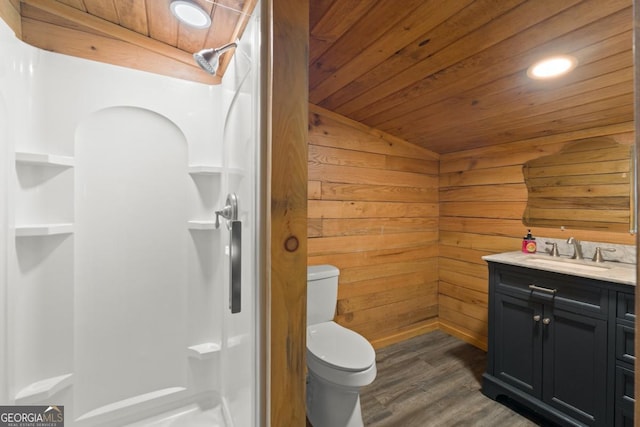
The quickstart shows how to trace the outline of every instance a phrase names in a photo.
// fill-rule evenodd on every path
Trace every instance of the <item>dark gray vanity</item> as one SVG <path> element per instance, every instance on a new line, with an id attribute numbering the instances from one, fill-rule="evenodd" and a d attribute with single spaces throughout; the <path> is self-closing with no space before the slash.
<path id="1" fill-rule="evenodd" d="M 552 259 L 547 254 L 533 255 L 515 252 L 484 257 L 489 266 L 489 325 L 487 370 L 483 377 L 483 393 L 493 399 L 503 396 L 513 400 L 556 423 L 565 426 L 633 426 L 634 322 L 635 267 L 628 264 Z"/>

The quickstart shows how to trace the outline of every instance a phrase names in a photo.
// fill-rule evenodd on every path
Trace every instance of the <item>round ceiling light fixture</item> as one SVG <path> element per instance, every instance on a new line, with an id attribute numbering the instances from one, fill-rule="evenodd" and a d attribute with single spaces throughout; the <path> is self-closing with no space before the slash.
<path id="1" fill-rule="evenodd" d="M 577 66 L 578 62 L 575 57 L 567 55 L 556 55 L 558 56 L 549 57 L 535 63 L 527 69 L 527 75 L 533 79 L 548 79 L 558 77 L 572 71 Z"/>
<path id="2" fill-rule="evenodd" d="M 170 9 L 173 15 L 181 22 L 191 27 L 199 29 L 205 29 L 210 27 L 211 23 L 211 19 L 210 15 L 196 4 L 190 1 L 184 0 L 173 0 L 170 4 Z"/>

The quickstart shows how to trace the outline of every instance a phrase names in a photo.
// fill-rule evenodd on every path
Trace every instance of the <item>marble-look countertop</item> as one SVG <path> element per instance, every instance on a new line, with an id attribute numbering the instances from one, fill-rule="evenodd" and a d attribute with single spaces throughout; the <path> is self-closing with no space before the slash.
<path id="1" fill-rule="evenodd" d="M 506 264 L 565 274 L 623 284 L 636 286 L 636 265 L 612 261 L 606 261 L 599 263 L 589 260 L 574 260 L 564 256 L 558 257 L 553 257 L 548 254 L 539 252 L 532 254 L 524 253 L 520 251 L 509 252 L 482 256 L 482 260 Z"/>

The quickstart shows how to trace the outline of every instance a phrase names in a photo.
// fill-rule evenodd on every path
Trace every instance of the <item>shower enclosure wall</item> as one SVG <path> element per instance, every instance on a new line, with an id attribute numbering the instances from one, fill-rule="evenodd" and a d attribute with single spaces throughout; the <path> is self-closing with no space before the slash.
<path id="1" fill-rule="evenodd" d="M 208 86 L 41 51 L 18 41 L 4 22 L 0 21 L 0 44 L 3 55 L 0 76 L 0 405 L 64 405 L 66 426 L 104 425 L 257 426 L 258 330 L 256 263 L 258 149 L 259 21 L 253 17 L 220 86 Z M 229 230 L 224 219 L 216 230 L 214 212 L 223 207 L 228 193 L 236 193 L 242 230 L 241 312 L 233 315 L 229 309 Z"/>

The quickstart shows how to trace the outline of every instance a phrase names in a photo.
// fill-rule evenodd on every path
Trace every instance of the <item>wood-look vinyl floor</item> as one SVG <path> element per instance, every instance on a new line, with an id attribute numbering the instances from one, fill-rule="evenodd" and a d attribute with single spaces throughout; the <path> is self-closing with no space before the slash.
<path id="1" fill-rule="evenodd" d="M 488 398 L 481 393 L 481 377 L 486 365 L 486 356 L 485 352 L 441 331 L 436 331 L 378 350 L 376 356 L 378 373 L 374 382 L 361 390 L 361 407 L 365 426 L 370 427 L 503 427 L 549 426 L 531 414 L 519 413 L 502 404 Z"/>

